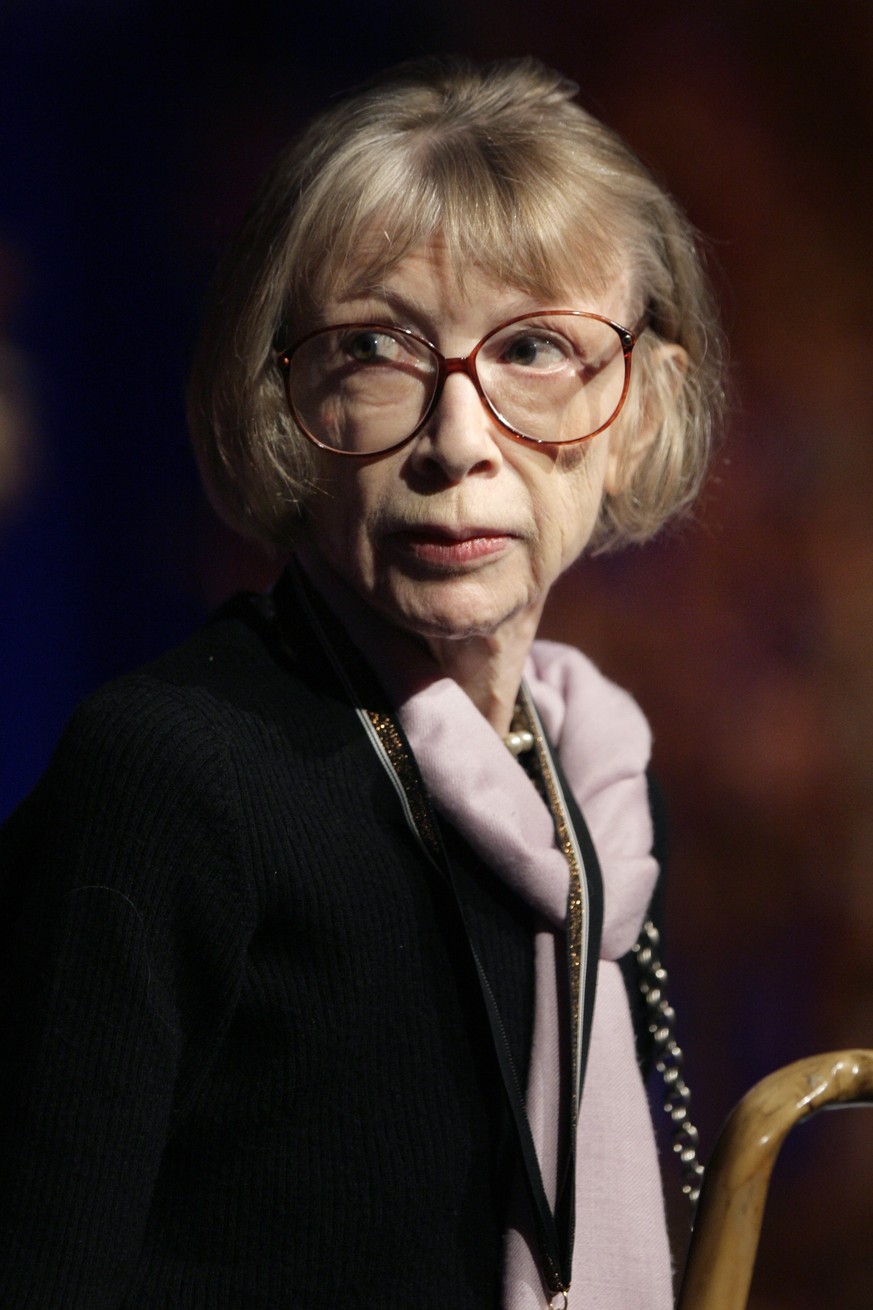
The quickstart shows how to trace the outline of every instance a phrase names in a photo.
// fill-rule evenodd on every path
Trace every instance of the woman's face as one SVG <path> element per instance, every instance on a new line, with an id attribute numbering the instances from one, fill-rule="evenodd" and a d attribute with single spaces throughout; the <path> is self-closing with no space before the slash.
<path id="1" fill-rule="evenodd" d="M 426 639 L 492 635 L 518 620 L 537 619 L 552 583 L 583 551 L 597 518 L 602 497 L 614 477 L 615 426 L 579 446 L 534 448 L 513 440 L 498 430 L 468 376 L 451 374 L 427 427 L 400 450 L 358 461 L 321 451 L 319 488 L 310 501 L 309 538 L 336 572 L 387 620 Z M 584 308 L 624 321 L 626 289 L 617 285 L 594 305 L 581 291 L 569 289 L 559 304 L 541 302 L 518 289 L 496 284 L 472 268 L 457 286 L 440 243 L 433 242 L 408 255 L 371 295 L 328 302 L 321 317 L 326 324 L 354 321 L 392 322 L 430 339 L 446 357 L 465 356 L 490 329 L 516 315 L 543 308 Z"/>

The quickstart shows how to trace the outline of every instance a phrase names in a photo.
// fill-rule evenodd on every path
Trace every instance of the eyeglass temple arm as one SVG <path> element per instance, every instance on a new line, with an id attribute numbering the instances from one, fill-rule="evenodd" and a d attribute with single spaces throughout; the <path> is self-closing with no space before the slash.
<path id="1" fill-rule="evenodd" d="M 724 1126 L 706 1171 L 676 1310 L 746 1310 L 770 1176 L 784 1140 L 793 1127 L 824 1107 L 873 1102 L 873 1050 L 846 1050 L 809 1057 L 779 1069 L 754 1086 L 738 1104 Z"/>

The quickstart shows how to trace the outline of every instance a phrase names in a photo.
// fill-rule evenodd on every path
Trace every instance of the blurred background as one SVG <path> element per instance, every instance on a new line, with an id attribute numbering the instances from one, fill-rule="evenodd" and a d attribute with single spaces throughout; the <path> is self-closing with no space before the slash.
<path id="1" fill-rule="evenodd" d="M 547 634 L 580 645 L 642 701 L 655 729 L 655 760 L 672 816 L 669 965 L 706 1156 L 731 1104 L 774 1066 L 822 1049 L 873 1044 L 873 177 L 873 9 L 867 0 L 708 0 L 586 5 L 582 0 L 444 0 L 427 7 L 405 0 L 207 6 L 181 0 L 0 0 L 0 816 L 9 811 L 36 780 L 74 703 L 97 684 L 177 641 L 231 590 L 268 585 L 277 564 L 222 530 L 203 501 L 185 439 L 182 392 L 201 299 L 210 272 L 265 166 L 298 124 L 333 94 L 402 57 L 447 50 L 485 57 L 533 53 L 580 82 L 582 102 L 617 128 L 678 197 L 705 238 L 731 344 L 732 420 L 696 517 L 645 549 L 581 563 L 560 583 L 547 619 Z M 873 1266 L 873 1113 L 855 1111 L 815 1119 L 793 1138 L 776 1169 L 752 1299 L 753 1310 L 870 1306 Z"/>

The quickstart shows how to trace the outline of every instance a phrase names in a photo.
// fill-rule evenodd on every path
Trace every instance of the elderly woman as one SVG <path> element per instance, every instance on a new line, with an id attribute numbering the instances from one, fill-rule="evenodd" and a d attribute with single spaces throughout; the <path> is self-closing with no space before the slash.
<path id="1" fill-rule="evenodd" d="M 421 1305 L 437 1310 L 523 1309 L 573 1303 L 596 1310 L 663 1310 L 671 1304 L 671 1277 L 656 1154 L 623 972 L 657 882 L 646 780 L 650 733 L 637 706 L 575 650 L 533 640 L 551 584 L 586 548 L 643 540 L 692 498 L 702 471 L 716 386 L 714 331 L 694 242 L 679 212 L 623 144 L 573 102 L 573 86 L 528 60 L 481 69 L 444 64 L 404 67 L 329 109 L 302 135 L 269 177 L 218 281 L 190 393 L 193 436 L 215 504 L 231 523 L 292 555 L 271 595 L 234 601 L 180 649 L 96 694 L 76 713 L 40 786 L 5 827 L 0 852 L 16 929 L 4 956 L 11 998 L 3 1007 L 0 1306 L 139 1310 Z"/>

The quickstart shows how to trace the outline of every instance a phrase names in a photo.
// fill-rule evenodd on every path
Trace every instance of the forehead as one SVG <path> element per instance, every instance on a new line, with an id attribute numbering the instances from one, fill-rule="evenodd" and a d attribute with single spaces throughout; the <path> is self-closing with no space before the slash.
<path id="1" fill-rule="evenodd" d="M 444 298 L 448 305 L 476 298 L 484 291 L 513 294 L 554 307 L 565 304 L 607 312 L 606 301 L 614 308 L 632 299 L 634 278 L 629 267 L 624 265 L 615 252 L 562 250 L 547 263 L 538 259 L 533 265 L 495 257 L 493 251 L 462 249 L 442 230 L 418 243 L 396 241 L 385 228 L 368 232 L 358 245 L 358 259 L 324 279 L 319 300 L 324 303 L 374 299 L 401 286 L 413 294 L 417 291 Z"/>
<path id="2" fill-rule="evenodd" d="M 497 189 L 492 178 L 454 176 L 431 178 L 408 159 L 400 175 L 374 160 L 373 178 L 351 197 L 343 191 L 343 180 L 335 180 L 336 203 L 327 205 L 321 220 L 309 225 L 303 246 L 291 270 L 291 299 L 317 307 L 329 298 L 343 298 L 360 287 L 380 283 L 412 250 L 437 241 L 445 249 L 446 269 L 462 285 L 466 271 L 475 266 L 497 283 L 516 285 L 551 301 L 564 290 L 584 284 L 597 292 L 630 264 L 637 244 L 628 228 L 627 215 L 594 188 L 574 184 L 537 186 L 517 180 Z"/>

